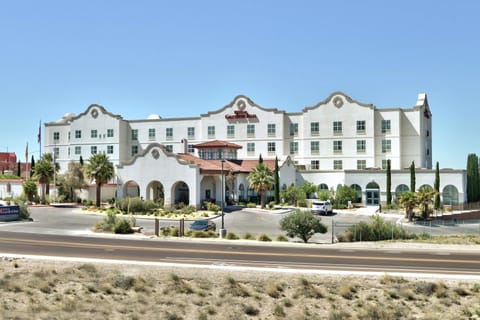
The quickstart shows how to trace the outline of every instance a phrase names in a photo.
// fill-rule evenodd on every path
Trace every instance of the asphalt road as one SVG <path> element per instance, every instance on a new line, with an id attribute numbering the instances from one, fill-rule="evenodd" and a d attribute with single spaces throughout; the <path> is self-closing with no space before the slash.
<path id="1" fill-rule="evenodd" d="M 147 240 L 142 241 L 114 238 L 102 238 L 9 232 L 3 231 L 0 235 L 0 247 L 2 253 L 92 258 L 101 259 L 126 260 L 156 262 L 244 266 L 328 270 L 393 272 L 426 273 L 433 273 L 480 276 L 480 252 L 426 252 L 403 250 L 386 250 L 346 249 L 323 246 L 298 246 L 247 245 L 231 242 L 226 243 L 181 241 Z"/>

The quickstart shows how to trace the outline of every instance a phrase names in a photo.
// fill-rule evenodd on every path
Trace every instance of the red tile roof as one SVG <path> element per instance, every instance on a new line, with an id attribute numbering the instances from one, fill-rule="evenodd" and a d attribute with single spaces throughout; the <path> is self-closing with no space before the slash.
<path id="1" fill-rule="evenodd" d="M 242 146 L 224 141 L 216 140 L 211 140 L 213 141 L 209 141 L 193 145 L 194 148 L 202 149 L 203 148 L 223 148 L 240 149 L 243 147 Z"/>
<path id="2" fill-rule="evenodd" d="M 199 166 L 201 173 L 221 174 L 222 165 L 221 160 L 205 160 L 197 157 L 193 155 L 189 154 L 182 153 L 177 155 L 183 160 L 191 162 Z M 224 171 L 229 171 L 233 173 L 247 173 L 251 172 L 254 167 L 258 164 L 258 160 L 225 160 L 224 165 Z M 264 160 L 264 163 L 269 169 L 273 171 L 275 167 L 275 160 Z"/>

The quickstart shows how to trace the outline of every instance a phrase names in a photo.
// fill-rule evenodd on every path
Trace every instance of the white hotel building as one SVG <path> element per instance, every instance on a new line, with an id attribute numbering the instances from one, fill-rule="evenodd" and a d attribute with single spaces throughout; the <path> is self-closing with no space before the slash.
<path id="1" fill-rule="evenodd" d="M 106 153 L 115 166 L 116 175 L 110 186 L 103 194 L 104 198 L 137 195 L 149 200 L 162 197 L 167 205 L 183 202 L 199 206 L 205 200 L 220 201 L 222 168 L 225 175 L 226 193 L 228 200 L 249 201 L 254 194 L 248 187 L 247 175 L 261 154 L 266 164 L 273 168 L 275 157 L 280 161 L 280 183 L 283 188 L 309 180 L 324 189 L 335 189 L 339 185 L 354 186 L 358 191 L 358 202 L 368 205 L 375 205 L 386 199 L 386 163 L 390 158 L 392 171 L 392 193 L 394 197 L 410 188 L 410 174 L 409 167 L 413 161 L 416 167 L 416 189 L 426 186 L 433 187 L 435 173 L 432 169 L 432 117 L 426 94 L 419 94 L 416 104 L 409 108 L 378 108 L 374 105 L 357 102 L 341 92 L 335 92 L 323 101 L 297 112 L 291 112 L 259 106 L 246 96 L 238 96 L 230 103 L 222 108 L 194 117 L 164 119 L 157 115 L 151 115 L 146 119 L 128 120 L 107 111 L 103 106 L 92 104 L 80 115 L 67 114 L 59 120 L 45 124 L 45 151 L 54 153 L 63 173 L 70 161 L 87 160 L 94 153 Z M 441 169 L 440 177 L 442 198 L 445 204 L 463 203 L 466 199 L 466 174 L 464 170 Z"/>

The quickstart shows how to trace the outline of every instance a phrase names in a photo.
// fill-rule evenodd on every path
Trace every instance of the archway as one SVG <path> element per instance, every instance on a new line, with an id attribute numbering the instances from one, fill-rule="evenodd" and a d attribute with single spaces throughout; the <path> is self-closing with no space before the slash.
<path id="1" fill-rule="evenodd" d="M 243 183 L 242 182 L 239 186 L 239 202 L 245 202 L 246 198 L 245 200 L 245 188 Z"/>
<path id="2" fill-rule="evenodd" d="M 431 185 L 425 184 L 421 186 L 420 186 L 418 190 L 420 191 L 424 191 L 431 192 L 434 190 L 433 187 L 429 186 Z"/>
<path id="3" fill-rule="evenodd" d="M 178 181 L 180 182 L 175 183 L 173 187 L 174 201 L 174 205 L 176 205 L 182 203 L 185 205 L 189 205 L 189 189 L 188 185 L 184 182 L 182 181 Z"/>
<path id="4" fill-rule="evenodd" d="M 396 199 L 400 199 L 401 194 L 409 191 L 409 187 L 408 186 L 404 184 L 401 184 L 397 186 L 395 192 Z"/>
<path id="5" fill-rule="evenodd" d="M 327 184 L 323 183 L 322 182 L 319 186 L 319 190 L 326 190 L 328 191 L 329 189 Z"/>
<path id="6" fill-rule="evenodd" d="M 156 203 L 162 204 L 163 206 L 164 202 L 164 188 L 162 184 L 158 181 L 152 181 L 148 184 L 146 192 L 146 198 L 147 200 L 151 200 Z"/>
<path id="7" fill-rule="evenodd" d="M 362 187 L 357 184 L 352 184 L 350 187 L 356 191 L 356 194 L 355 203 L 361 203 L 362 201 Z"/>
<path id="8" fill-rule="evenodd" d="M 448 185 L 444 187 L 442 193 L 443 200 L 443 204 L 448 205 L 457 205 L 459 199 L 458 190 L 455 186 L 451 185 Z"/>
<path id="9" fill-rule="evenodd" d="M 123 186 L 123 196 L 126 197 L 139 197 L 140 195 L 140 190 L 139 186 L 135 181 L 131 180 L 129 181 L 127 181 Z"/>
<path id="10" fill-rule="evenodd" d="M 380 203 L 380 188 L 378 184 L 376 182 L 372 181 L 373 182 L 368 183 L 366 187 L 366 205 L 379 205 Z"/>

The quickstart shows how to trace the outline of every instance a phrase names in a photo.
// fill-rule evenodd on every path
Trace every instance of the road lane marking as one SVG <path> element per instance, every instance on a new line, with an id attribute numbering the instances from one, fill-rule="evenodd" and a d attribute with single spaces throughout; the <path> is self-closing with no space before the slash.
<path id="1" fill-rule="evenodd" d="M 19 239 L 15 239 L 17 243 L 20 242 L 34 246 L 41 246 L 43 245 L 53 247 L 61 245 L 72 248 L 92 248 L 106 250 L 106 248 L 121 250 L 123 249 L 128 250 L 150 251 L 159 252 L 185 252 L 207 254 L 243 255 L 262 256 L 282 256 L 310 258 L 327 258 L 358 260 L 362 260 L 393 261 L 440 262 L 450 263 L 454 262 L 468 264 L 480 264 L 479 260 L 446 259 L 434 258 L 422 258 L 386 257 L 361 256 L 347 255 L 317 254 L 286 253 L 260 252 L 254 252 L 223 250 L 197 249 L 168 248 L 146 247 L 141 247 L 129 245 L 114 245 L 102 244 L 80 243 L 61 241 L 39 240 Z M 0 242 L 4 241 L 10 244 L 12 243 L 12 238 L 0 238 Z"/>

